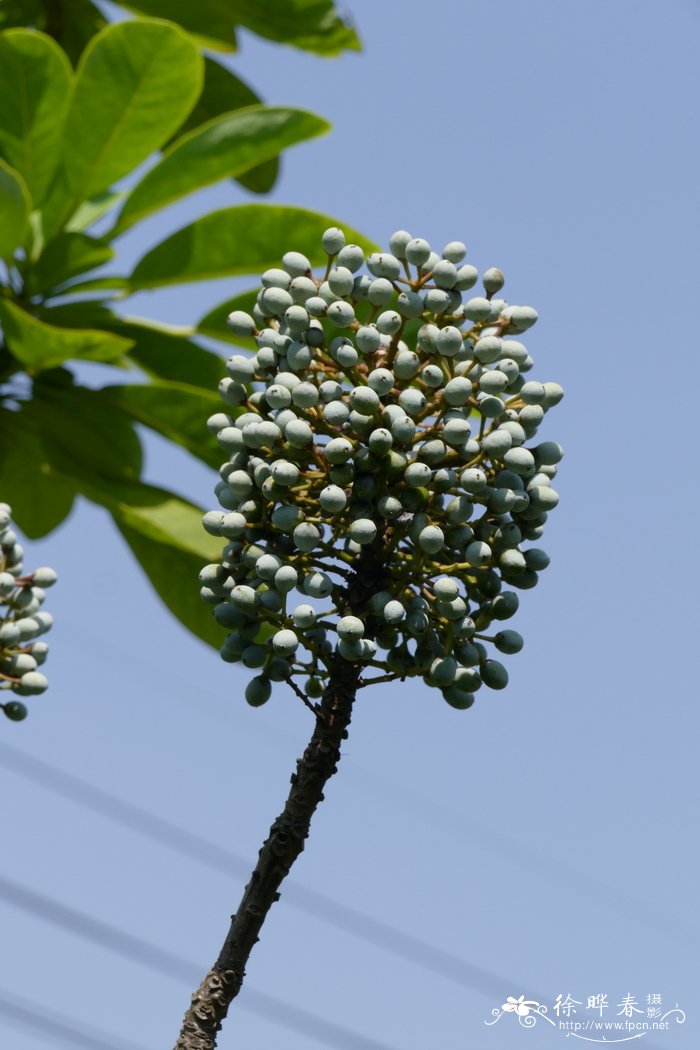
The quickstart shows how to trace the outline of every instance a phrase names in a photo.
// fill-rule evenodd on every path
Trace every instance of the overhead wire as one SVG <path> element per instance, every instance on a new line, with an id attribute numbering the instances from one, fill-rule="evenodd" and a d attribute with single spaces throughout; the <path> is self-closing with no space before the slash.
<path id="1" fill-rule="evenodd" d="M 0 898 L 10 905 L 90 942 L 113 954 L 119 955 L 166 977 L 183 982 L 192 990 L 198 986 L 204 975 L 204 970 L 192 961 L 105 922 L 28 888 L 0 875 Z M 237 1004 L 237 1008 L 257 1015 L 280 1026 L 339 1050 L 396 1050 L 387 1044 L 335 1022 L 324 1018 L 246 985 Z"/>
<path id="2" fill-rule="evenodd" d="M 66 1015 L 53 1012 L 4 989 L 0 988 L 0 1015 L 13 1024 L 30 1029 L 52 1039 L 67 1043 L 76 1050 L 80 1048 L 87 1050 L 147 1050 L 143 1046 L 117 1038 L 109 1034 L 86 1027 L 82 1021 Z"/>
<path id="3" fill-rule="evenodd" d="M 4 742 L 0 742 L 0 763 L 17 774 L 102 816 L 165 846 L 220 873 L 246 880 L 250 874 L 251 862 L 244 857 L 113 795 L 26 753 Z M 516 987 L 513 982 L 465 959 L 317 891 L 291 880 L 283 887 L 283 897 L 290 905 L 343 931 L 438 975 L 488 996 L 501 996 L 505 986 Z"/>

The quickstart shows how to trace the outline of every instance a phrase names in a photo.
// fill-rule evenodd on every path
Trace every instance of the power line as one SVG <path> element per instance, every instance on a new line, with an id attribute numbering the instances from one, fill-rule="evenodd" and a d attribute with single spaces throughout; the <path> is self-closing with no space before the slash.
<path id="1" fill-rule="evenodd" d="M 131 1042 L 118 1041 L 110 1035 L 86 1028 L 81 1021 L 37 1007 L 36 1003 L 31 1003 L 6 990 L 0 989 L 0 1015 L 6 1017 L 9 1021 L 66 1043 L 75 1048 L 85 1048 L 85 1050 L 144 1050 L 146 1049 Z"/>
<path id="2" fill-rule="evenodd" d="M 191 961 L 122 930 L 0 876 L 0 896 L 12 906 L 33 915 L 97 945 L 113 954 L 117 954 L 165 976 L 186 983 L 191 990 L 198 985 L 204 974 L 202 969 Z M 237 1002 L 237 1008 L 251 1012 L 290 1030 L 340 1050 L 394 1050 L 389 1045 L 246 986 Z"/>
<path id="3" fill-rule="evenodd" d="M 461 826 L 473 841 L 511 867 L 516 866 L 585 899 L 591 900 L 618 916 L 625 915 L 634 925 L 642 925 L 695 949 L 700 931 L 697 925 L 668 911 L 653 900 L 643 899 L 630 892 L 629 886 L 620 887 L 572 865 L 560 856 L 537 849 L 528 841 L 515 842 L 495 829 L 466 818 L 464 813 L 441 802 L 437 802 L 405 785 L 398 786 L 373 769 L 364 766 L 359 788 L 373 791 L 372 782 L 379 788 L 384 799 L 390 799 L 400 810 L 405 811 L 410 796 L 412 816 L 421 820 L 434 831 L 436 823 L 448 826 L 452 835 L 456 826 Z M 107 653 L 121 652 L 123 648 L 88 630 L 81 624 L 79 630 L 90 638 L 92 648 L 101 648 Z M 153 663 L 142 654 L 128 651 L 130 664 L 137 660 L 145 671 L 145 675 L 155 680 Z M 172 695 L 179 697 L 182 683 L 169 668 L 158 668 L 158 683 L 168 676 L 174 687 Z M 278 742 L 292 737 L 276 727 L 267 726 L 264 739 L 269 746 L 269 733 L 274 730 Z M 454 977 L 440 969 L 443 976 L 467 983 L 457 967 Z M 221 720 L 221 706 L 205 708 L 209 714 Z M 364 934 L 348 926 L 341 927 L 365 940 Z M 437 965 L 452 969 L 447 959 L 443 958 Z M 249 720 L 244 724 L 248 732 L 255 723 Z M 189 696 L 181 701 L 191 707 L 192 702 Z M 395 951 L 387 944 L 381 944 L 389 951 Z M 303 910 L 303 902 L 297 901 L 297 906 Z"/>
<path id="4" fill-rule="evenodd" d="M 61 770 L 0 741 L 0 764 L 37 784 L 165 846 L 218 872 L 246 880 L 252 865 L 245 858 Z M 291 881 L 283 888 L 283 895 L 290 905 L 341 930 L 438 975 L 490 997 L 500 997 L 505 987 L 515 987 L 519 983 L 493 973 L 445 950 L 307 887 Z"/>

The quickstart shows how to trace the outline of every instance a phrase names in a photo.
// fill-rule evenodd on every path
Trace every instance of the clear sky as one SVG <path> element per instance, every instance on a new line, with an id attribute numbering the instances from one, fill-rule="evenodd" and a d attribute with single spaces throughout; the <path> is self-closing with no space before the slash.
<path id="1" fill-rule="evenodd" d="M 402 226 L 440 246 L 452 238 L 466 241 L 474 265 L 502 267 L 509 299 L 537 306 L 541 320 L 526 339 L 536 362 L 533 378 L 561 381 L 568 394 L 541 431 L 567 450 L 557 484 L 563 498 L 541 541 L 553 560 L 536 591 L 524 592 L 515 626 L 527 639 L 523 653 L 507 659 L 512 681 L 505 693 L 480 692 L 471 711 L 456 712 L 423 685 L 384 686 L 361 693 L 338 776 L 331 783 L 292 881 L 363 914 L 349 918 L 298 890 L 284 891 L 251 958 L 247 984 L 220 1038 L 220 1050 L 305 1050 L 314 1045 L 364 1050 L 510 1050 L 561 1046 L 568 1033 L 540 1020 L 534 1035 L 509 1014 L 484 1026 L 508 995 L 553 1006 L 558 995 L 579 1001 L 570 1020 L 598 1018 L 587 997 L 607 995 L 603 1019 L 625 1020 L 623 997 L 633 996 L 646 1021 L 649 995 L 686 1011 L 686 1023 L 642 1036 L 642 1047 L 691 1048 L 700 1040 L 697 793 L 698 709 L 697 398 L 699 7 L 691 0 L 536 0 L 350 1 L 366 50 L 329 62 L 241 35 L 233 66 L 271 101 L 313 108 L 334 122 L 332 134 L 288 153 L 273 200 L 320 209 L 382 241 Z M 62 1044 L 3 1017 L 2 995 L 18 996 L 111 1035 L 116 1047 L 169 1048 L 194 985 L 184 961 L 161 974 L 9 905 L 17 886 L 60 902 L 187 961 L 196 975 L 214 960 L 258 847 L 282 804 L 297 754 L 311 731 L 309 712 L 281 685 L 264 709 L 251 710 L 241 696 L 248 676 L 187 635 L 156 600 L 105 514 L 83 503 L 57 533 L 28 547 L 27 564 L 52 564 L 61 574 L 46 606 L 54 613 L 49 693 L 33 702 L 26 723 L 0 726 L 0 788 L 4 802 L 0 1044 L 18 1050 L 45 1050 Z M 20 776 L 5 743 L 232 851 L 246 862 L 227 876 Z M 131 312 L 189 324 L 233 291 L 230 281 L 140 296 Z M 210 507 L 215 478 L 204 467 L 148 438 L 147 475 Z M 173 208 L 124 242 L 124 267 L 161 236 L 206 210 L 250 199 L 227 183 Z M 353 1031 L 316 1041 L 263 995 Z M 368 916 L 411 937 L 411 943 L 368 923 Z"/>

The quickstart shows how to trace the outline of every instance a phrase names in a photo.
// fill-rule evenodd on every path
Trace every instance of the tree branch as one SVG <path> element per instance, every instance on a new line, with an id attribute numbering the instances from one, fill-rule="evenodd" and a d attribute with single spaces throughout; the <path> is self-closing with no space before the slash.
<path id="1" fill-rule="evenodd" d="M 175 1050 L 214 1050 L 218 1032 L 233 1000 L 242 986 L 247 962 L 271 907 L 279 898 L 279 887 L 304 847 L 314 812 L 324 797 L 325 785 L 336 771 L 342 742 L 347 736 L 362 667 L 333 654 L 329 683 L 318 705 L 318 714 L 311 739 L 291 778 L 291 788 L 283 811 L 273 824 L 259 854 L 258 861 L 231 924 L 219 957 L 195 993 L 185 1017 Z M 384 573 L 383 555 L 379 546 L 364 549 L 357 561 L 353 576 L 344 590 L 345 603 L 352 611 L 363 612 Z"/>

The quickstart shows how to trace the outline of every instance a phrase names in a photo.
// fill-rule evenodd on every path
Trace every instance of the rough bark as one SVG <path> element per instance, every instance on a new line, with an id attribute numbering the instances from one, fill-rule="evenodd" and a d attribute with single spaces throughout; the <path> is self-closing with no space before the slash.
<path id="1" fill-rule="evenodd" d="M 268 837 L 260 850 L 257 863 L 231 924 L 218 959 L 195 993 L 185 1017 L 175 1050 L 214 1050 L 218 1033 L 231 1004 L 241 988 L 248 959 L 271 907 L 279 898 L 279 887 L 304 847 L 314 812 L 321 801 L 326 783 L 336 771 L 342 742 L 347 736 L 362 665 L 347 662 L 336 654 L 333 658 L 329 683 L 318 705 L 314 732 L 291 778 L 291 788 L 283 811 L 272 825 Z M 348 610 L 362 612 L 370 596 L 381 587 L 384 570 L 381 548 L 377 545 L 363 551 L 344 593 Z"/>

